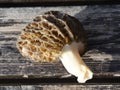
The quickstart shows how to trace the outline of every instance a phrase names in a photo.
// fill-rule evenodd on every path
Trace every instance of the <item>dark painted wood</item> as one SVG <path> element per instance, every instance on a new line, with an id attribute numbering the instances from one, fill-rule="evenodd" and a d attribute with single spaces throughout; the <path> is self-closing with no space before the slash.
<path id="1" fill-rule="evenodd" d="M 28 2 L 26 3 L 35 2 L 72 2 L 70 1 L 75 2 L 97 2 L 106 1 L 110 1 L 108 0 L 0 0 L 0 3 L 24 3 Z"/>
<path id="2" fill-rule="evenodd" d="M 113 0 L 115 1 L 111 0 L 0 0 L 0 7 L 30 7 L 45 6 L 69 6 L 74 5 L 72 6 L 87 5 L 102 5 L 105 4 L 103 5 L 110 4 L 117 4 L 115 5 L 120 4 L 119 0 Z"/>
<path id="3" fill-rule="evenodd" d="M 33 7 L 35 8 L 30 7 L 12 8 L 0 8 L 0 78 L 32 78 L 37 77 L 35 78 L 50 77 L 58 77 L 56 78 L 66 77 L 67 78 L 69 74 L 66 71 L 60 61 L 53 63 L 37 63 L 33 62 L 30 60 L 21 56 L 16 47 L 16 41 L 21 31 L 24 27 L 27 24 L 36 16 L 46 11 L 51 10 L 57 10 L 65 12 L 79 19 L 83 25 L 85 29 L 88 34 L 88 49 L 86 53 L 84 54 L 83 58 L 87 64 L 92 70 L 94 73 L 95 77 L 120 77 L 120 29 L 120 5 L 104 5 L 98 6 L 100 5 L 96 5 L 94 6 L 72 6 L 66 7 L 68 6 L 60 7 Z"/>

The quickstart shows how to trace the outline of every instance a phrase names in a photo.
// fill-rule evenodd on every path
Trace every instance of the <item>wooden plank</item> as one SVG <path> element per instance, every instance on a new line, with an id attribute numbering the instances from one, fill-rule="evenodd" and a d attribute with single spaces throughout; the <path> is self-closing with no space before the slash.
<path id="1" fill-rule="evenodd" d="M 35 2 L 63 2 L 76 1 L 80 1 L 78 0 L 0 0 L 0 2 L 5 3 L 25 3 L 28 2 L 26 3 Z M 88 2 L 90 0 L 87 0 Z M 86 1 L 84 0 L 81 1 Z"/>
<path id="2" fill-rule="evenodd" d="M 100 4 L 98 5 L 105 4 L 120 4 L 118 0 L 113 1 L 111 0 L 112 1 L 108 0 L 0 0 L 0 7 L 12 7 L 10 6 L 17 7 L 27 7 L 25 6 L 29 7 L 36 6 L 34 7 L 39 6 L 67 6 L 70 5 L 68 6 L 74 5 L 72 6 L 79 5 L 77 6 L 82 5 L 93 5 Z"/>
<path id="3" fill-rule="evenodd" d="M 119 32 L 120 24 L 120 5 L 106 5 L 98 6 L 100 5 L 97 5 L 93 6 L 72 6 L 66 7 L 68 6 L 58 7 L 34 7 L 8 8 L 0 8 L 0 78 L 29 78 L 37 77 L 35 78 L 46 77 L 63 77 L 67 75 L 69 75 L 66 71 L 60 61 L 53 63 L 37 63 L 33 62 L 28 59 L 21 56 L 16 47 L 16 40 L 24 26 L 30 22 L 31 22 L 34 17 L 46 11 L 51 10 L 57 10 L 65 12 L 79 19 L 83 25 L 85 29 L 88 34 L 88 49 L 83 58 L 87 64 L 92 70 L 93 71 L 95 76 L 98 77 L 106 76 L 107 77 L 120 77 L 120 44 L 120 30 Z"/>
<path id="4" fill-rule="evenodd" d="M 119 90 L 120 89 L 120 85 L 110 85 L 112 84 L 108 85 L 63 85 L 60 84 L 56 85 L 31 85 L 25 86 L 27 85 L 17 86 L 0 86 L 0 90 Z"/>
<path id="5" fill-rule="evenodd" d="M 25 3 L 38 2 L 42 3 L 43 2 L 97 2 L 108 1 L 110 0 L 0 0 L 0 3 Z"/>

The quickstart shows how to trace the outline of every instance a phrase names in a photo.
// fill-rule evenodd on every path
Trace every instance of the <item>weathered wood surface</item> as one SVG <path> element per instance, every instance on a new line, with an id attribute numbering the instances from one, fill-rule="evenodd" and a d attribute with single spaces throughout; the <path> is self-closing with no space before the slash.
<path id="1" fill-rule="evenodd" d="M 38 85 L 24 86 L 26 85 L 20 86 L 2 86 L 1 85 L 0 90 L 120 90 L 120 85 L 98 85 L 100 86 L 96 85 L 64 85 L 58 84 L 60 85 Z"/>
<path id="2" fill-rule="evenodd" d="M 83 58 L 87 64 L 92 70 L 93 71 L 95 76 L 99 77 L 103 76 L 112 77 L 120 77 L 120 25 L 120 5 L 106 5 L 98 6 L 100 5 L 96 5 L 94 6 L 72 6 L 66 7 L 68 6 L 58 7 L 36 7 L 32 8 L 32 7 L 11 8 L 0 8 L 0 78 L 15 78 L 19 77 L 19 78 L 23 77 L 27 78 L 31 77 L 37 77 L 35 78 L 42 77 L 63 77 L 68 74 L 61 63 L 62 62 L 48 63 L 38 63 L 32 62 L 28 59 L 21 56 L 16 47 L 16 40 L 24 26 L 30 22 L 31 22 L 34 17 L 46 11 L 51 10 L 57 10 L 65 12 L 79 19 L 83 25 L 85 29 L 88 34 L 88 50 L 83 57 Z"/>

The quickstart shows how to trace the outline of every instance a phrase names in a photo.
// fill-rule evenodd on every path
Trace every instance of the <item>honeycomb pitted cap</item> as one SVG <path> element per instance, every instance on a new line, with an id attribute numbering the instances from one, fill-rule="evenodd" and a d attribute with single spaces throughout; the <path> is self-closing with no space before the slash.
<path id="1" fill-rule="evenodd" d="M 31 59 L 34 61 L 39 62 L 47 62 L 56 61 L 59 56 L 60 55 L 63 48 L 66 44 L 71 44 L 73 41 L 78 42 L 80 41 L 81 42 L 85 45 L 86 44 L 85 41 L 86 41 L 85 36 L 84 30 L 80 22 L 75 18 L 67 14 L 59 12 L 60 11 L 49 11 L 41 15 L 40 15 L 34 18 L 34 20 L 24 28 L 19 37 L 17 43 L 17 47 L 22 55 Z"/>

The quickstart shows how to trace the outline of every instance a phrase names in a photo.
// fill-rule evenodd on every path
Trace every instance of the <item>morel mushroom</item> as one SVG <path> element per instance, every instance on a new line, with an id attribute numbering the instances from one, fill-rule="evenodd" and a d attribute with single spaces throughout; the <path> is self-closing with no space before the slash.
<path id="1" fill-rule="evenodd" d="M 32 23 L 28 24 L 22 32 L 18 40 L 17 45 L 17 46 L 19 50 L 22 55 L 31 59 L 36 62 L 50 62 L 58 60 L 58 58 L 60 59 L 66 69 L 69 73 L 78 77 L 78 82 L 83 83 L 92 78 L 93 77 L 93 73 L 92 72 L 84 62 L 81 57 L 80 55 L 84 54 L 86 43 L 85 33 L 83 28 L 81 24 L 78 20 L 71 16 L 60 12 L 58 11 L 49 11 L 42 15 L 40 15 L 35 18 Z"/>

